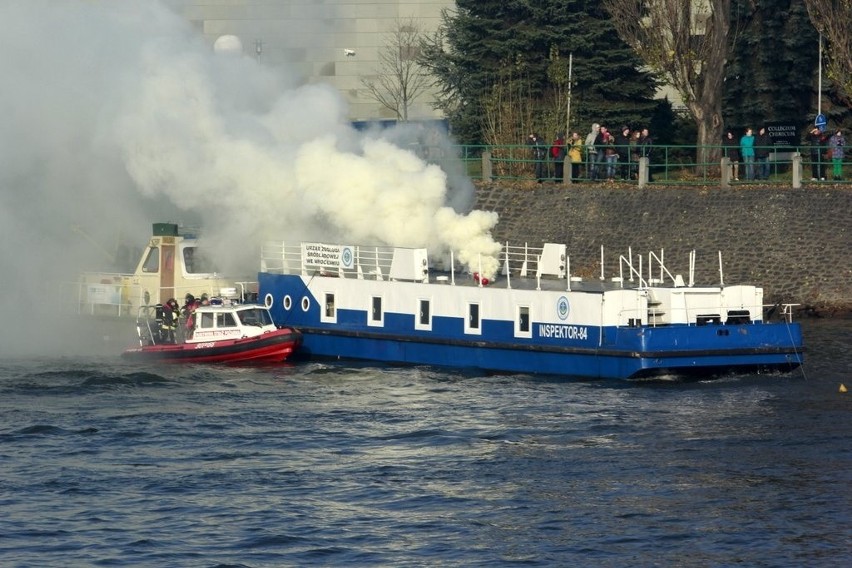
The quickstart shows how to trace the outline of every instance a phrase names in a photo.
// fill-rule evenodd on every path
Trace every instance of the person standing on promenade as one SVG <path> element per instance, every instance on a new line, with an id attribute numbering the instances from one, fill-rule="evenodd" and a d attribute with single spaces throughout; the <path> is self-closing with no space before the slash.
<path id="1" fill-rule="evenodd" d="M 640 156 L 639 142 L 641 137 L 641 133 L 639 130 L 635 130 L 632 135 L 629 143 L 630 165 L 629 179 L 634 180 L 638 180 L 638 167 Z"/>
<path id="2" fill-rule="evenodd" d="M 585 145 L 587 162 L 586 173 L 586 177 L 591 181 L 597 178 L 597 149 L 595 145 L 596 140 L 600 132 L 600 125 L 597 123 L 593 123 L 590 131 L 585 138 Z"/>
<path id="3" fill-rule="evenodd" d="M 838 181 L 843 179 L 842 171 L 842 167 L 844 156 L 844 147 L 846 142 L 841 130 L 839 128 L 834 135 L 829 140 L 829 146 L 833 167 L 833 180 Z"/>
<path id="4" fill-rule="evenodd" d="M 723 155 L 729 159 L 731 170 L 731 179 L 738 181 L 739 164 L 740 158 L 739 144 L 731 130 L 728 130 L 722 142 L 723 148 Z"/>
<path id="5" fill-rule="evenodd" d="M 546 166 L 547 147 L 545 143 L 537 133 L 533 133 L 529 135 L 527 144 L 531 146 L 534 163 L 534 172 L 538 183 L 543 183 L 543 182 L 547 175 Z"/>
<path id="6" fill-rule="evenodd" d="M 579 180 L 580 166 L 583 160 L 582 152 L 583 148 L 583 141 L 580 137 L 579 133 L 573 132 L 568 143 L 568 154 L 571 164 L 570 176 L 572 181 Z"/>
<path id="7" fill-rule="evenodd" d="M 629 179 L 630 169 L 630 130 L 627 126 L 623 126 L 619 134 L 616 135 L 615 140 L 615 147 L 618 157 L 619 167 L 619 177 L 623 180 Z"/>
<path id="8" fill-rule="evenodd" d="M 556 183 L 563 183 L 564 165 L 566 154 L 564 134 L 560 132 L 557 135 L 550 149 L 550 156 L 554 163 L 554 176 Z"/>
<path id="9" fill-rule="evenodd" d="M 740 140 L 740 154 L 745 165 L 746 175 L 746 179 L 751 181 L 755 179 L 755 172 L 754 163 L 755 153 L 754 146 L 755 140 L 752 128 L 747 128 Z"/>
<path id="10" fill-rule="evenodd" d="M 638 143 L 640 156 L 648 159 L 648 178 L 647 180 L 649 183 L 653 181 L 652 171 L 650 165 L 653 146 L 653 140 L 649 132 L 648 128 L 643 128 Z"/>
<path id="11" fill-rule="evenodd" d="M 770 175 L 769 155 L 770 151 L 771 141 L 766 131 L 765 127 L 759 129 L 758 134 L 754 140 L 754 153 L 757 166 L 757 178 L 763 180 L 768 180 Z"/>
<path id="12" fill-rule="evenodd" d="M 599 179 L 602 179 L 607 176 L 608 158 L 607 146 L 609 143 L 611 135 L 605 126 L 601 125 L 598 135 L 595 140 L 595 146 L 598 151 L 597 157 L 598 161 L 597 170 Z"/>

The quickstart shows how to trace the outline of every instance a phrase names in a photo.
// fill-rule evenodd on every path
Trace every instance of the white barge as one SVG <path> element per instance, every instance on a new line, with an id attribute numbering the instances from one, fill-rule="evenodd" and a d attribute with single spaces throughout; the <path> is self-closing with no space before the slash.
<path id="1" fill-rule="evenodd" d="M 662 261 L 663 254 L 650 253 L 643 272 L 642 257 L 619 257 L 619 276 L 589 280 L 571 275 L 566 245 L 546 244 L 539 248 L 505 246 L 499 262 L 503 268 L 494 282 L 456 270 L 451 259 L 447 270 L 435 270 L 426 249 L 315 243 L 269 243 L 263 247 L 258 299 L 268 307 L 277 325 L 296 327 L 302 334 L 302 345 L 297 355 L 472 368 L 498 372 L 542 373 L 582 378 L 632 379 L 667 374 L 711 374 L 768 369 L 793 370 L 803 363 L 803 345 L 800 325 L 791 321 L 791 305 L 782 306 L 782 321 L 764 321 L 763 289 L 752 285 L 694 285 L 692 279 L 671 274 Z M 695 259 L 694 252 L 689 258 L 692 275 Z"/>

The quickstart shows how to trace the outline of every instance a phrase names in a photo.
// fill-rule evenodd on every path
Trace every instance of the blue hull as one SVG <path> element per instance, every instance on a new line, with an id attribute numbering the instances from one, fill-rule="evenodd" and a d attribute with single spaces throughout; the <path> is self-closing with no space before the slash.
<path id="1" fill-rule="evenodd" d="M 540 328 L 553 325 L 533 321 L 530 337 L 518 338 L 512 321 L 482 319 L 480 334 L 465 333 L 463 317 L 434 317 L 428 330 L 416 329 L 414 314 L 385 312 L 380 326 L 367 324 L 366 310 L 337 308 L 334 323 L 323 323 L 317 299 L 299 276 L 261 273 L 259 279 L 261 297 L 270 296 L 270 312 L 276 324 L 297 327 L 304 334 L 299 356 L 368 360 L 384 362 L 481 369 L 489 371 L 563 375 L 571 377 L 631 379 L 666 374 L 711 374 L 766 369 L 792 370 L 803 362 L 801 327 L 795 323 L 762 323 L 648 326 L 570 326 L 583 332 L 571 338 Z M 291 310 L 284 309 L 281 298 L 294 298 Z M 308 296 L 308 309 L 300 309 L 298 299 Z"/>

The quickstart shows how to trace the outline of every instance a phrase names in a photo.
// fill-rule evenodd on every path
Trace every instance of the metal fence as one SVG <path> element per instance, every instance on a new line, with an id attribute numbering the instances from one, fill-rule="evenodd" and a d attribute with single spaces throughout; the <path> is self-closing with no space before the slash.
<path id="1" fill-rule="evenodd" d="M 564 182 L 615 181 L 642 185 L 642 181 L 655 185 L 740 185 L 757 184 L 796 185 L 796 173 L 800 180 L 810 180 L 815 183 L 829 184 L 843 180 L 843 176 L 833 177 L 833 161 L 822 151 L 818 160 L 812 163 L 811 147 L 766 147 L 767 156 L 746 161 L 742 158 L 723 165 L 722 159 L 715 161 L 699 161 L 698 155 L 725 155 L 725 146 L 704 147 L 705 152 L 699 152 L 699 147 L 694 145 L 653 145 L 650 149 L 647 165 L 647 180 L 640 180 L 638 158 L 632 154 L 633 148 L 628 149 L 629 161 L 615 161 L 613 176 L 607 175 L 608 164 L 605 158 L 595 159 L 598 175 L 592 176 L 593 168 L 585 151 L 579 167 L 578 177 L 571 180 L 571 161 L 566 158 L 563 164 Z M 459 156 L 469 177 L 480 180 L 535 181 L 538 162 L 542 162 L 546 181 L 556 182 L 556 162 L 552 159 L 536 160 L 529 145 L 462 145 L 457 147 Z M 849 158 L 841 167 L 845 169 L 852 168 Z M 762 148 L 756 147 L 758 155 Z"/>

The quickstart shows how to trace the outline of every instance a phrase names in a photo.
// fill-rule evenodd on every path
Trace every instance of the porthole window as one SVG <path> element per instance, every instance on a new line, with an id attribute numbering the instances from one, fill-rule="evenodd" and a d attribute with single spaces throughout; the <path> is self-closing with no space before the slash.
<path id="1" fill-rule="evenodd" d="M 267 293 L 264 298 L 264 303 L 265 307 L 270 308 L 273 304 L 273 298 L 271 294 Z"/>
<path id="2" fill-rule="evenodd" d="M 292 305 L 292 300 L 290 296 L 289 295 L 285 295 L 283 299 L 283 305 L 284 309 L 288 311 L 291 309 Z"/>
<path id="3" fill-rule="evenodd" d="M 301 305 L 303 311 L 306 312 L 309 310 L 310 306 L 310 302 L 309 298 L 306 296 L 302 298 Z"/>

